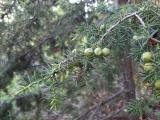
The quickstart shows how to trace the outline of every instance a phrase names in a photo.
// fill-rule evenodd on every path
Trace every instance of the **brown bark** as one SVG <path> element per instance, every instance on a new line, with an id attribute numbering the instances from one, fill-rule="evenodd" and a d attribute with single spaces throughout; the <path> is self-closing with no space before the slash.
<path id="1" fill-rule="evenodd" d="M 133 77 L 133 66 L 132 59 L 128 56 L 130 51 L 130 44 L 129 40 L 126 44 L 126 48 L 127 48 L 124 52 L 122 56 L 118 56 L 120 57 L 120 65 L 123 78 L 122 76 L 122 79 L 123 85 L 125 92 L 125 96 L 124 94 L 125 100 L 126 104 L 127 103 L 131 101 L 132 100 L 136 99 L 135 89 L 135 85 Z M 121 5 L 133 2 L 133 0 L 118 0 L 118 4 Z M 128 115 L 127 118 L 129 120 L 139 120 L 137 119 L 139 118 L 135 117 Z"/>
<path id="2" fill-rule="evenodd" d="M 122 76 L 122 78 L 123 88 L 125 92 L 124 91 L 124 96 L 125 104 L 127 104 L 127 103 L 132 101 L 132 100 L 136 99 L 135 86 L 134 80 L 133 77 L 133 65 L 132 67 L 133 63 L 132 60 L 129 56 L 128 58 L 128 53 L 130 52 L 126 52 L 123 56 L 119 56 L 120 58 L 120 68 Z M 130 116 L 128 113 L 128 116 L 126 116 L 128 120 L 138 120 L 138 117 L 134 116 Z"/>
<path id="3" fill-rule="evenodd" d="M 135 99 L 135 86 L 133 76 L 132 60 L 131 58 L 125 56 L 121 62 L 121 69 L 123 76 L 123 82 L 124 88 L 126 92 L 125 97 L 126 102 L 128 102 L 133 99 Z"/>

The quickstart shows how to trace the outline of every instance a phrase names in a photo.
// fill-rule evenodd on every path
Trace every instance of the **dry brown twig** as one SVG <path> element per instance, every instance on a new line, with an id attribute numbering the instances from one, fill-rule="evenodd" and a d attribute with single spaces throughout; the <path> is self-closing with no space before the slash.
<path id="1" fill-rule="evenodd" d="M 110 97 L 108 98 L 107 96 L 108 99 L 104 100 L 106 101 L 103 101 L 97 105 L 94 106 L 81 115 L 77 118 L 74 120 L 83 120 L 81 119 L 85 120 L 83 119 L 92 111 L 99 108 L 101 106 L 102 106 L 107 103 L 119 96 L 125 91 L 122 89 L 117 92 L 117 93 Z"/>
<path id="2" fill-rule="evenodd" d="M 144 42 L 143 46 L 145 46 L 149 43 L 150 39 L 154 39 L 155 42 L 160 43 L 160 41 L 152 37 L 159 31 L 157 30 L 155 30 L 151 35 L 149 39 L 145 42 Z"/>
<path id="3" fill-rule="evenodd" d="M 101 120 L 110 120 L 110 118 L 111 118 L 119 113 L 125 109 L 125 107 L 121 107 L 123 108 L 118 109 L 110 114 Z"/>

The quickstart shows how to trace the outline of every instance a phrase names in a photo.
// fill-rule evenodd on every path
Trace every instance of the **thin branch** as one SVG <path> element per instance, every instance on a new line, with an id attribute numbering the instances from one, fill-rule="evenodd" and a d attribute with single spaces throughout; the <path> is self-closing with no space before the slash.
<path id="1" fill-rule="evenodd" d="M 159 32 L 157 31 L 159 30 L 155 30 L 151 35 L 149 39 L 145 42 L 144 41 L 143 46 L 145 46 L 149 43 L 150 39 L 154 39 L 155 42 L 160 43 L 160 41 L 152 37 Z"/>
<path id="2" fill-rule="evenodd" d="M 124 17 L 113 25 L 107 30 L 105 34 L 104 33 L 100 40 L 100 41 L 104 41 L 103 40 L 108 33 L 109 33 L 116 27 L 125 20 L 132 17 L 136 17 L 140 22 L 143 27 L 145 26 L 145 24 L 141 17 L 137 14 L 140 12 L 133 12 L 135 13 L 131 13 Z"/>
<path id="3" fill-rule="evenodd" d="M 100 108 L 99 104 L 97 107 L 89 117 L 89 119 L 87 120 L 93 120 L 93 118 L 99 110 Z"/>
<path id="4" fill-rule="evenodd" d="M 159 40 L 155 38 L 150 38 L 153 40 L 158 43 L 160 43 L 160 41 Z"/>
<path id="5" fill-rule="evenodd" d="M 124 110 L 124 107 L 123 107 L 119 109 L 114 112 L 113 112 L 103 119 L 101 120 L 110 120 L 110 118 L 111 118 L 119 113 L 123 110 Z"/>
<path id="6" fill-rule="evenodd" d="M 137 14 L 135 14 L 135 15 L 140 22 L 143 27 L 145 27 L 145 24 L 141 17 Z"/>
<path id="7" fill-rule="evenodd" d="M 108 98 L 107 96 L 108 99 L 104 100 L 106 101 L 103 101 L 97 105 L 94 106 L 81 115 L 77 118 L 74 120 L 79 120 L 83 119 L 84 120 L 83 118 L 84 118 L 92 111 L 97 108 L 99 108 L 99 106 L 101 106 L 109 102 L 122 94 L 124 91 L 123 89 L 122 89 L 117 92 L 117 93 L 110 97 Z"/>
<path id="8" fill-rule="evenodd" d="M 135 15 L 137 12 L 130 14 L 126 16 L 117 22 L 107 30 L 108 33 L 112 31 L 115 27 L 125 20 L 131 17 L 135 16 Z"/>
<path id="9" fill-rule="evenodd" d="M 53 34 L 45 36 L 44 36 L 37 41 L 40 41 L 36 46 L 30 49 L 24 53 L 23 54 L 22 56 L 24 56 L 28 54 L 33 52 L 34 51 L 42 45 L 48 41 L 52 39 L 53 40 L 55 41 L 55 35 Z"/>

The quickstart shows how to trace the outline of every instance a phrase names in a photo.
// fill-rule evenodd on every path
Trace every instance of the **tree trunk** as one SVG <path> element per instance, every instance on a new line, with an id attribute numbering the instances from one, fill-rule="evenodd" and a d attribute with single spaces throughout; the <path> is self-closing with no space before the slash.
<path id="1" fill-rule="evenodd" d="M 123 76 L 123 82 L 124 88 L 126 91 L 125 98 L 126 102 L 130 102 L 129 101 L 136 98 L 135 93 L 135 85 L 133 77 L 133 72 L 132 63 L 132 59 L 126 56 L 124 56 L 121 62 L 121 69 Z"/>
<path id="2" fill-rule="evenodd" d="M 131 101 L 136 99 L 135 86 L 133 75 L 133 63 L 132 59 L 128 56 L 130 46 L 129 48 L 127 43 L 126 45 L 128 49 L 129 50 L 122 55 L 124 56 L 119 56 L 120 58 L 120 67 L 122 78 L 123 88 L 125 92 L 124 93 L 124 100 L 125 104 L 128 104 L 128 102 L 132 102 Z M 129 114 L 126 116 L 128 120 L 138 120 L 138 117 L 134 116 L 130 116 Z"/>

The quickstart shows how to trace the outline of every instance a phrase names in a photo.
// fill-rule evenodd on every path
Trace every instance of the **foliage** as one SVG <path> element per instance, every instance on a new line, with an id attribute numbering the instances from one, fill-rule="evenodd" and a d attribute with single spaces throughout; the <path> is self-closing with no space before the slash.
<path id="1" fill-rule="evenodd" d="M 113 5 L 106 4 L 102 1 L 98 1 L 98 7 L 93 6 L 94 2 L 83 1 L 78 4 L 71 4 L 67 1 L 63 0 L 53 0 L 41 1 L 37 0 L 33 1 L 20 1 L 14 0 L 14 2 L 6 0 L 1 9 L 2 22 L 0 21 L 1 35 L 0 39 L 1 43 L 0 49 L 1 59 L 5 63 L 1 64 L 0 79 L 0 89 L 4 89 L 0 94 L 0 100 L 6 100 L 13 104 L 15 112 L 10 115 L 14 118 L 19 107 L 21 111 L 31 111 L 34 109 L 39 110 L 39 106 L 43 106 L 51 111 L 62 111 L 72 115 L 73 117 L 77 117 L 81 113 L 79 112 L 83 107 L 84 111 L 97 103 L 93 100 L 89 100 L 90 93 L 103 90 L 111 93 L 118 90 L 123 87 L 121 77 L 122 76 L 121 63 L 127 58 L 131 58 L 135 61 L 134 65 L 137 66 L 136 71 L 138 76 L 138 80 L 143 84 L 139 88 L 148 96 L 152 96 L 145 98 L 143 95 L 138 99 L 126 104 L 128 105 L 128 112 L 134 115 L 141 116 L 145 113 L 146 114 L 153 110 L 153 106 L 157 105 L 159 101 L 154 95 L 160 91 L 155 88 L 155 83 L 159 78 L 160 65 L 159 44 L 155 45 L 149 43 L 151 38 L 159 39 L 159 35 L 160 23 L 159 19 L 160 8 L 157 6 L 147 1 L 137 4 L 124 5 L 118 9 L 115 9 Z M 86 57 L 83 51 L 87 48 L 93 48 L 94 50 L 98 47 L 103 48 L 109 48 L 111 51 L 111 55 L 107 57 L 94 55 L 90 57 Z M 154 53 L 154 58 L 152 62 L 156 68 L 150 72 L 144 72 L 143 67 L 145 63 L 141 59 L 142 54 L 147 51 Z M 86 5 L 90 6 L 90 11 L 85 11 L 84 9 Z M 148 95 L 148 88 L 151 88 L 152 93 Z M 144 88 L 145 84 L 149 84 L 149 87 Z M 6 19 L 8 15 L 11 19 Z M 85 18 L 86 13 L 89 17 Z M 16 119 L 22 119 L 17 117 Z"/>

